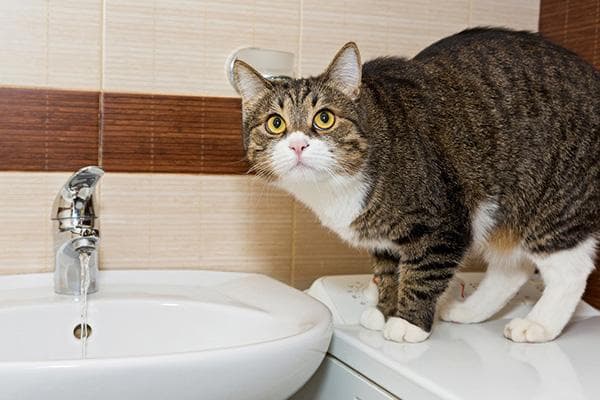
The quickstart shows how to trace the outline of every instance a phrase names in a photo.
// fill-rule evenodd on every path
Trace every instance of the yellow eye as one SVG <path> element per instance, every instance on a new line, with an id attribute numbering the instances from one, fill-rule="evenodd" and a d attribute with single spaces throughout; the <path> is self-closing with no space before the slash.
<path id="1" fill-rule="evenodd" d="M 280 135 L 284 133 L 286 129 L 286 124 L 284 120 L 281 116 L 277 115 L 272 115 L 274 116 L 269 117 L 266 123 L 266 128 L 269 133 L 276 135 Z"/>
<path id="2" fill-rule="evenodd" d="M 334 125 L 335 121 L 335 116 L 331 111 L 327 110 L 320 110 L 315 116 L 313 120 L 313 125 L 316 129 L 321 130 L 325 130 L 329 129 Z"/>

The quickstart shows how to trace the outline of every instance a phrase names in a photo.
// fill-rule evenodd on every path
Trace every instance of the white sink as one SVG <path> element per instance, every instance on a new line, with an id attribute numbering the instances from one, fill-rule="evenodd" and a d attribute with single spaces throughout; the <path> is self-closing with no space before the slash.
<path id="1" fill-rule="evenodd" d="M 88 340 L 86 359 L 81 359 L 81 344 L 72 331 L 80 322 L 80 303 L 73 297 L 53 294 L 52 274 L 0 276 L 0 399 L 122 399 L 135 400 L 139 399 L 276 400 L 286 399 L 305 383 L 317 368 L 325 355 L 332 333 L 331 316 L 325 307 L 305 294 L 262 275 L 199 271 L 102 271 L 99 276 L 99 291 L 88 298 L 88 324 L 92 330 Z"/>

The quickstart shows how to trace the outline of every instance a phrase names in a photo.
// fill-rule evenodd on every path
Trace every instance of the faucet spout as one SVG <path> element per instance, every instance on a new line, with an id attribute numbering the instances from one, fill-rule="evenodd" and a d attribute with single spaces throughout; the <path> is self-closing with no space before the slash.
<path id="1" fill-rule="evenodd" d="M 79 219 L 83 217 L 92 217 L 96 216 L 92 199 L 97 184 L 105 172 L 99 167 L 95 166 L 89 166 L 81 169 L 71 176 L 63 186 L 57 195 L 54 202 L 52 214 L 52 219 L 70 219 L 72 218 Z"/>
<path id="2" fill-rule="evenodd" d="M 54 245 L 55 292 L 61 294 L 78 295 L 82 293 L 80 274 L 81 270 L 80 255 L 84 253 L 90 256 L 89 262 L 90 280 L 89 293 L 96 291 L 96 276 L 98 269 L 98 262 L 97 251 L 100 238 L 97 219 L 99 215 L 95 209 L 95 188 L 104 171 L 98 166 L 89 166 L 79 170 L 69 178 L 60 190 L 55 199 L 52 212 Z"/>

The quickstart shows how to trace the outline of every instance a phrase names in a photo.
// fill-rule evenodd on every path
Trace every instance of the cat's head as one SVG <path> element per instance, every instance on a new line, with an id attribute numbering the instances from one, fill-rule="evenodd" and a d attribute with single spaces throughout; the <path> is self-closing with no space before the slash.
<path id="1" fill-rule="evenodd" d="M 289 183 L 310 181 L 316 182 L 355 175 L 361 171 L 366 157 L 367 142 L 358 125 L 359 116 L 356 101 L 359 95 L 361 80 L 361 65 L 359 51 L 354 43 L 347 43 L 337 54 L 325 72 L 315 78 L 267 80 L 247 64 L 241 61 L 235 61 L 233 72 L 234 81 L 242 98 L 244 142 L 251 169 L 261 176 L 273 181 Z"/>

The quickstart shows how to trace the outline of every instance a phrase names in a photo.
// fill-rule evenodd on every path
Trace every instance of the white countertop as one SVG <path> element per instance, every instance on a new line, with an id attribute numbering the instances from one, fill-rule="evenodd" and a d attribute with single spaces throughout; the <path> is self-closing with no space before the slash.
<path id="1" fill-rule="evenodd" d="M 502 399 L 519 400 L 543 399 L 594 400 L 600 399 L 600 312 L 581 302 L 573 319 L 562 335 L 553 342 L 541 344 L 527 344 L 510 342 L 502 336 L 503 327 L 512 317 L 525 315 L 540 294 L 542 286 L 540 282 L 535 280 L 527 284 L 510 304 L 492 320 L 486 323 L 466 325 L 437 322 L 432 335 L 426 342 L 415 344 L 384 341 L 381 332 L 370 331 L 357 324 L 360 313 L 366 305 L 361 296 L 362 289 L 371 279 L 370 275 L 323 277 L 314 284 L 309 293 L 320 299 L 332 309 L 336 325 L 329 353 L 403 400 L 421 399 L 484 400 Z M 461 274 L 466 295 L 473 291 L 482 274 Z"/>

